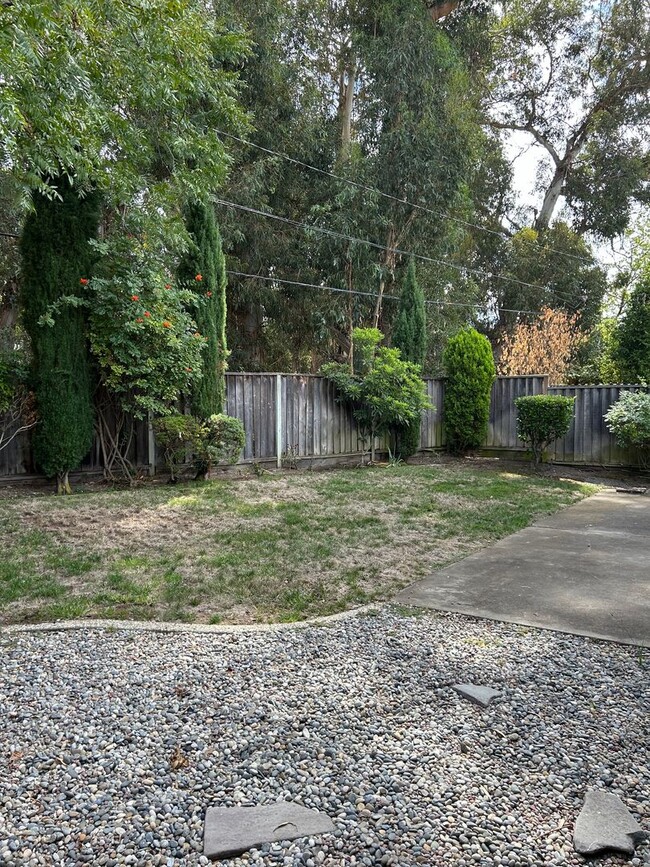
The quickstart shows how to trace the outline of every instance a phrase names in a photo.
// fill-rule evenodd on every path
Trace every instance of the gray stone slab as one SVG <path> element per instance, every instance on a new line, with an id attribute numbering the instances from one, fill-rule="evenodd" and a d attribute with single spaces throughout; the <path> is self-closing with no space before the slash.
<path id="1" fill-rule="evenodd" d="M 334 827 L 329 817 L 323 813 L 312 810 L 290 802 L 283 802 L 275 804 L 253 807 L 236 807 L 230 808 L 216 807 L 208 808 L 206 812 L 204 831 L 204 855 L 212 859 L 220 859 L 235 856 L 252 848 L 256 848 L 263 844 L 318 834 L 332 832 Z"/>
<path id="2" fill-rule="evenodd" d="M 650 647 L 650 498 L 604 492 L 581 502 L 427 577 L 398 594 L 396 600 L 399 604 L 454 612 Z"/>
<path id="3" fill-rule="evenodd" d="M 455 684 L 451 687 L 462 696 L 482 707 L 487 708 L 492 701 L 501 695 L 499 691 L 489 687 L 471 684 Z"/>
<path id="4" fill-rule="evenodd" d="M 586 857 L 610 850 L 620 851 L 628 855 L 633 855 L 637 843 L 644 839 L 645 833 L 619 798 L 613 794 L 594 789 L 587 791 L 584 804 L 575 824 L 573 841 L 575 850 Z"/>

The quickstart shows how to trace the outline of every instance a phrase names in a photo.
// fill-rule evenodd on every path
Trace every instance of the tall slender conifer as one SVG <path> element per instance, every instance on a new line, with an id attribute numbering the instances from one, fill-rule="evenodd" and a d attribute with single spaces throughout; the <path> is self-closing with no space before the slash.
<path id="1" fill-rule="evenodd" d="M 86 335 L 84 308 L 65 304 L 55 313 L 53 325 L 40 324 L 41 317 L 64 296 L 83 296 L 91 274 L 94 256 L 89 241 L 96 237 L 99 223 L 99 195 L 93 192 L 80 197 L 67 178 L 61 176 L 48 181 L 56 190 L 57 196 L 49 199 L 38 192 L 33 193 L 33 210 L 26 220 L 20 242 L 22 277 L 21 305 L 24 325 L 30 337 L 33 354 L 33 385 L 39 419 L 33 438 L 35 464 L 48 475 L 57 479 L 57 493 L 71 493 L 68 473 L 79 465 L 91 447 L 93 436 L 93 376 Z"/>

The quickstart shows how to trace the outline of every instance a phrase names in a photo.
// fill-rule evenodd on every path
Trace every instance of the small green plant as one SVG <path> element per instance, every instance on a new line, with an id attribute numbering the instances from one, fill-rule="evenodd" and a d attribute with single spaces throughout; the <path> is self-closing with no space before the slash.
<path id="1" fill-rule="evenodd" d="M 177 481 L 180 468 L 188 461 L 188 455 L 193 455 L 201 446 L 204 429 L 201 421 L 192 416 L 182 415 L 175 415 L 155 419 L 152 424 L 156 438 L 163 451 L 164 460 L 170 472 L 170 481 L 173 483 Z"/>
<path id="2" fill-rule="evenodd" d="M 447 448 L 452 452 L 461 453 L 480 447 L 486 434 L 489 413 L 492 383 L 495 377 L 495 366 L 491 346 L 487 338 L 472 328 L 466 328 L 449 338 L 443 354 L 443 362 L 447 377 L 444 401 L 444 422 Z"/>
<path id="3" fill-rule="evenodd" d="M 153 425 L 157 439 L 164 452 L 164 459 L 170 471 L 172 483 L 177 480 L 180 467 L 189 460 L 197 461 L 201 474 L 207 478 L 212 466 L 221 463 L 236 463 L 245 443 L 245 432 L 240 420 L 221 414 L 216 414 L 203 421 L 193 416 L 185 415 L 167 416 L 154 420 Z"/>
<path id="4" fill-rule="evenodd" d="M 242 423 L 238 419 L 222 414 L 213 414 L 201 425 L 201 434 L 197 452 L 197 457 L 203 466 L 206 466 L 205 475 L 207 477 L 212 466 L 225 463 L 232 464 L 236 463 L 245 445 L 245 433 Z"/>
<path id="5" fill-rule="evenodd" d="M 324 365 L 321 372 L 335 383 L 341 395 L 341 399 L 351 404 L 354 416 L 365 439 L 370 439 L 371 463 L 375 458 L 375 437 L 388 432 L 395 434 L 398 429 L 408 425 L 419 425 L 422 411 L 431 408 L 419 366 L 401 359 L 399 350 L 378 346 L 384 337 L 378 329 L 358 329 L 353 330 L 354 362 L 354 373 L 346 365 L 334 363 Z"/>
<path id="6" fill-rule="evenodd" d="M 630 448 L 637 454 L 640 464 L 645 468 L 650 465 L 650 393 L 642 392 L 624 392 L 616 403 L 612 405 L 604 416 L 608 429 L 614 436 L 618 444 L 624 448 Z"/>
<path id="7" fill-rule="evenodd" d="M 551 443 L 565 435 L 570 428 L 573 418 L 575 397 L 570 397 L 547 395 L 521 396 L 515 400 L 517 411 L 517 435 L 524 443 L 528 444 L 533 454 L 534 463 L 538 464 L 542 461 L 544 451 Z"/>

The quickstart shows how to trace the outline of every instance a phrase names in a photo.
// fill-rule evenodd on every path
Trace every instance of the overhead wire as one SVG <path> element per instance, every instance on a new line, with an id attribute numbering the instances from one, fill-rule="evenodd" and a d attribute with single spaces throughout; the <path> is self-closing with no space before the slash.
<path id="1" fill-rule="evenodd" d="M 316 225 L 305 223 L 255 208 L 216 197 L 212 197 L 213 202 L 227 207 L 267 218 L 309 231 L 313 231 L 350 242 L 362 244 L 373 248 L 392 253 L 421 260 L 426 262 L 451 268 L 465 275 L 470 274 L 487 278 L 500 280 L 544 292 L 546 291 L 545 287 L 502 275 L 494 274 L 477 269 L 405 250 L 395 247 L 389 247 L 369 240 L 351 236 L 341 232 Z M 559 293 L 554 293 L 558 299 L 563 301 L 575 310 L 579 309 Z"/>
<path id="2" fill-rule="evenodd" d="M 273 156 L 279 157 L 293 164 L 365 191 L 435 216 L 505 239 L 511 236 L 504 230 L 500 231 L 488 228 L 417 203 L 384 192 L 376 188 L 318 167 L 297 159 L 286 154 L 263 146 L 222 130 L 214 129 L 216 133 Z M 546 251 L 589 264 L 594 265 L 594 260 L 554 248 L 546 247 Z"/>
<path id="3" fill-rule="evenodd" d="M 239 277 L 276 283 L 316 289 L 349 295 L 365 296 L 374 299 L 380 297 L 377 293 L 330 286 L 322 284 L 316 284 L 286 279 L 280 277 L 246 273 L 227 269 L 226 274 Z M 539 311 L 511 309 L 476 303 L 464 302 L 441 301 L 425 299 L 425 304 L 487 310 L 497 309 L 502 312 L 523 313 L 536 315 Z M 400 301 L 400 296 L 383 294 L 381 299 Z"/>

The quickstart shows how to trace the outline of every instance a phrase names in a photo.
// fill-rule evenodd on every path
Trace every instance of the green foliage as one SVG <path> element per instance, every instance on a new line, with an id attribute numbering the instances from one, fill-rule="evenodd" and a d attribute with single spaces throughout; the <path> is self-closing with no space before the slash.
<path id="1" fill-rule="evenodd" d="M 214 414 L 205 421 L 203 426 L 204 430 L 202 451 L 198 456 L 210 465 L 227 463 L 232 464 L 236 463 L 245 445 L 245 433 L 241 420 L 222 414 Z"/>
<path id="2" fill-rule="evenodd" d="M 5 345 L 5 341 L 0 338 L 0 416 L 8 412 L 14 403 L 19 393 L 23 392 L 27 388 L 29 381 L 29 360 L 26 352 L 23 347 L 17 348 Z"/>
<path id="3" fill-rule="evenodd" d="M 650 459 L 650 394 L 642 392 L 623 392 L 616 403 L 611 406 L 604 417 L 608 428 L 620 446 L 633 449 L 637 452 L 642 466 L 648 466 Z"/>
<path id="4" fill-rule="evenodd" d="M 417 281 L 415 263 L 411 260 L 408 267 L 400 301 L 398 313 L 392 336 L 392 344 L 400 350 L 402 359 L 423 366 L 425 361 L 427 348 L 427 330 L 424 294 Z"/>
<path id="5" fill-rule="evenodd" d="M 154 419 L 152 424 L 158 444 L 163 450 L 164 460 L 170 472 L 171 480 L 175 481 L 178 477 L 180 469 L 195 452 L 201 449 L 204 433 L 204 427 L 200 420 L 192 416 L 186 415 L 170 415 L 165 417 Z"/>
<path id="6" fill-rule="evenodd" d="M 625 314 L 617 329 L 614 359 L 619 365 L 624 381 L 631 383 L 643 383 L 650 382 L 650 268 L 648 275 L 633 291 L 626 307 Z"/>
<path id="7" fill-rule="evenodd" d="M 198 331 L 205 336 L 206 340 L 202 363 L 202 376 L 194 385 L 191 398 L 192 412 L 200 418 L 207 418 L 222 411 L 225 399 L 225 373 L 227 354 L 225 327 L 226 319 L 226 282 L 225 263 L 219 231 L 216 223 L 212 206 L 196 200 L 186 208 L 186 226 L 191 239 L 190 248 L 183 257 L 177 272 L 179 285 L 194 292 L 195 300 L 193 312 Z"/>
<path id="8" fill-rule="evenodd" d="M 446 248 L 447 223 L 439 213 L 455 208 L 473 164 L 475 141 L 479 136 L 463 61 L 442 28 L 432 22 L 425 3 L 397 0 L 357 4 L 320 0 L 287 2 L 240 0 L 235 4 L 254 33 L 255 51 L 241 71 L 248 88 L 244 97 L 255 118 L 254 142 L 372 189 L 354 187 L 323 174 L 300 170 L 283 160 L 242 146 L 235 149 L 235 166 L 222 197 L 347 235 L 432 256 Z M 406 269 L 407 260 L 388 251 L 316 232 L 270 231 L 269 219 L 224 208 L 218 217 L 230 263 L 238 260 L 237 270 L 263 277 L 277 277 L 279 283 L 232 276 L 229 283 L 229 337 L 233 370 L 316 370 L 324 360 L 349 358 L 353 326 L 373 322 L 374 298 L 284 285 L 281 278 L 376 293 L 379 284 L 393 296 L 395 275 Z M 351 140 L 344 143 L 345 102 L 342 98 L 348 72 L 353 75 Z M 426 284 L 431 297 L 442 298 L 447 281 L 428 278 Z M 389 326 L 395 315 L 394 301 L 386 301 L 378 323 Z M 411 209 L 402 199 L 427 204 L 428 209 Z M 399 202 L 373 192 L 373 188 L 399 198 Z M 461 287 L 457 300 L 467 301 L 466 287 Z"/>
<path id="9" fill-rule="evenodd" d="M 562 195 L 576 231 L 613 239 L 628 227 L 633 200 L 648 202 L 647 171 L 648 143 L 645 134 L 650 116 L 650 104 L 646 98 L 650 82 L 650 65 L 638 58 L 647 58 L 650 18 L 646 0 L 620 0 L 600 5 L 587 0 L 502 0 L 496 5 L 499 21 L 493 30 L 495 57 L 491 78 L 492 123 L 496 128 L 516 131 L 544 148 L 545 164 L 538 174 L 545 195 L 536 214 L 536 228 L 548 229 Z"/>
<path id="10" fill-rule="evenodd" d="M 522 229 L 513 236 L 499 255 L 499 271 L 507 280 L 499 281 L 499 304 L 508 309 L 538 310 L 545 306 L 564 310 L 571 315 L 578 313 L 578 324 L 581 330 L 589 330 L 599 320 L 601 305 L 607 286 L 606 272 L 599 265 L 587 241 L 564 223 L 556 222 L 551 228 L 541 231 L 530 228 Z M 517 314 L 503 313 L 501 317 L 501 324 L 513 325 Z"/>
<path id="11" fill-rule="evenodd" d="M 173 415 L 155 419 L 153 423 L 154 431 L 158 442 L 163 451 L 165 463 L 169 467 L 172 482 L 177 480 L 181 467 L 189 461 L 198 462 L 200 474 L 207 474 L 213 465 L 226 463 L 233 464 L 237 462 L 245 443 L 245 432 L 240 420 L 221 414 L 214 414 L 207 419 L 203 420 L 190 415 Z"/>
<path id="12" fill-rule="evenodd" d="M 460 453 L 480 447 L 486 434 L 489 415 L 491 389 L 495 374 L 495 366 L 491 347 L 487 338 L 472 328 L 466 328 L 449 338 L 443 354 L 443 362 L 447 378 L 444 401 L 444 422 L 447 447 L 450 451 Z"/>
<path id="13" fill-rule="evenodd" d="M 396 427 L 395 433 L 396 439 L 396 454 L 404 461 L 418 452 L 420 446 L 421 432 L 421 421 L 419 420 Z"/>
<path id="14" fill-rule="evenodd" d="M 383 335 L 376 329 L 355 329 L 353 333 L 354 354 L 359 366 L 352 374 L 348 366 L 334 363 L 324 365 L 321 372 L 335 383 L 343 399 L 352 404 L 354 416 L 358 423 L 361 431 L 371 442 L 371 456 L 374 461 L 374 438 L 382 433 L 391 432 L 409 425 L 419 425 L 422 411 L 430 408 L 425 386 L 421 378 L 421 369 L 413 363 L 401 360 L 399 350 L 377 346 Z"/>
<path id="15" fill-rule="evenodd" d="M 206 339 L 198 330 L 188 311 L 195 303 L 195 293 L 173 285 L 161 262 L 162 255 L 131 236 L 95 244 L 99 258 L 97 269 L 100 275 L 90 280 L 84 298 L 65 296 L 45 312 L 45 320 L 55 327 L 67 308 L 83 306 L 87 310 L 90 346 L 97 362 L 102 383 L 116 396 L 123 410 L 140 419 L 148 414 L 161 415 L 169 413 L 173 403 L 201 377 L 201 365 Z"/>
<path id="16" fill-rule="evenodd" d="M 621 383 L 623 379 L 618 362 L 616 360 L 618 323 L 614 317 L 608 317 L 600 320 L 592 330 L 585 344 L 578 349 L 576 359 L 567 376 L 566 381 L 570 384 L 606 384 Z"/>
<path id="17" fill-rule="evenodd" d="M 517 436 L 525 443 L 530 445 L 536 465 L 542 460 L 544 450 L 554 441 L 562 437 L 568 432 L 573 419 L 575 398 L 570 397 L 547 395 L 521 396 L 515 400 L 517 411 Z"/>
<path id="18" fill-rule="evenodd" d="M 33 439 L 35 462 L 49 476 L 58 476 L 59 490 L 68 492 L 67 473 L 78 466 L 91 447 L 93 435 L 93 380 L 87 342 L 84 310 L 77 306 L 66 306 L 48 328 L 40 319 L 66 294 L 83 303 L 96 256 L 89 243 L 97 234 L 99 215 L 99 196 L 92 191 L 81 199 L 66 178 L 51 178 L 47 184 L 56 189 L 58 199 L 50 200 L 37 191 L 33 195 L 33 210 L 26 222 L 21 240 L 22 274 L 21 301 L 24 325 L 30 337 L 33 356 L 33 378 L 36 406 L 40 421 Z"/>
<path id="19" fill-rule="evenodd" d="M 4 69 L 0 100 L 3 134 L 0 146 L 0 165 L 7 166 L 23 186 L 54 194 L 46 176 L 65 172 L 84 188 L 99 184 L 109 206 L 121 207 L 135 201 L 155 224 L 178 217 L 178 205 L 191 190 L 199 196 L 223 179 L 226 161 L 217 129 L 223 124 L 238 127 L 243 119 L 237 104 L 237 74 L 230 70 L 245 56 L 246 42 L 241 31 L 229 30 L 204 0 L 37 0 L 13 0 L 2 5 L 2 27 L 0 31 L 0 68 Z"/>

